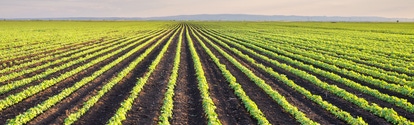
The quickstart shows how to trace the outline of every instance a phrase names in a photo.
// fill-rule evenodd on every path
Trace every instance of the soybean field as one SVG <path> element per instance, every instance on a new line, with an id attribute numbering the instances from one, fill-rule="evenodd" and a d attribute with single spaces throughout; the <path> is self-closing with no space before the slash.
<path id="1" fill-rule="evenodd" d="M 216 125 L 223 124 L 286 124 L 290 125 L 297 124 L 414 124 L 414 23 L 332 22 L 242 22 L 148 21 L 0 21 L 0 124 L 82 124 L 86 125 L 101 124 L 208 124 Z"/>

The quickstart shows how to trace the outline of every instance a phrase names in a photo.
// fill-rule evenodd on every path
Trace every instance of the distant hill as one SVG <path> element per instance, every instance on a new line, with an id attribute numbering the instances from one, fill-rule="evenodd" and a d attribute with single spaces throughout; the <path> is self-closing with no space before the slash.
<path id="1" fill-rule="evenodd" d="M 414 22 L 414 19 L 404 18 L 395 18 L 373 17 L 352 17 L 330 16 L 295 16 L 275 15 L 271 16 L 263 15 L 259 15 L 237 14 L 200 14 L 198 15 L 179 15 L 175 16 L 153 17 L 144 18 L 138 17 L 76 17 L 54 18 L 22 18 L 6 19 L 9 20 L 188 20 L 211 21 L 327 21 L 334 22 L 338 21 L 351 22 L 394 22 L 398 20 L 402 22 Z"/>
<path id="2" fill-rule="evenodd" d="M 413 22 L 414 22 L 414 19 L 396 18 L 373 17 L 349 17 L 331 16 L 333 17 L 327 16 L 293 16 L 275 15 L 271 16 L 261 15 L 256 15 L 236 14 L 202 14 L 198 15 L 183 15 L 173 16 L 159 17 L 143 18 L 146 20 L 194 20 L 213 21 L 217 20 L 222 21 L 343 21 L 358 22 L 362 21 L 377 22 L 394 22 L 398 20 L 400 21 Z"/>

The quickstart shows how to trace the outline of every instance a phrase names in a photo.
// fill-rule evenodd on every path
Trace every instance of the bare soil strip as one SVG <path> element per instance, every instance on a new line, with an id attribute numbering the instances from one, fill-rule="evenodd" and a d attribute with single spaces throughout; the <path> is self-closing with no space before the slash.
<path id="1" fill-rule="evenodd" d="M 201 97 L 200 92 L 197 87 L 197 82 L 195 74 L 194 65 L 191 56 L 187 40 L 184 34 L 182 44 L 181 59 L 180 63 L 179 74 L 176 85 L 175 90 L 174 100 L 173 117 L 171 123 L 175 125 L 206 125 L 207 121 L 202 109 Z"/>

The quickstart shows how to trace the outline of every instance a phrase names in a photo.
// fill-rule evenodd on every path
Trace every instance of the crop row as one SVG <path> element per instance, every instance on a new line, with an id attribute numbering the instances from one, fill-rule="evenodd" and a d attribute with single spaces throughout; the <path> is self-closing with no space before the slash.
<path id="1" fill-rule="evenodd" d="M 312 94 L 311 92 L 300 86 L 296 84 L 291 80 L 289 79 L 284 75 L 282 75 L 276 72 L 271 68 L 270 68 L 258 63 L 251 58 L 247 56 L 240 56 L 243 58 L 247 60 L 252 64 L 259 68 L 268 73 L 277 79 L 278 79 L 302 94 L 306 97 L 323 107 L 327 110 L 341 119 L 348 122 L 350 124 L 367 124 L 360 117 L 358 118 L 354 118 L 347 112 L 343 111 L 339 108 L 328 102 L 322 99 L 321 96 Z M 219 40 L 210 35 L 204 34 L 205 35 L 211 39 L 215 41 L 220 43 L 220 44 L 229 47 L 223 43 Z M 208 43 L 213 44 L 210 40 L 203 36 Z M 241 63 L 235 62 L 233 63 L 237 65 Z M 234 53 L 240 54 L 242 54 L 241 53 L 237 51 Z M 231 60 L 230 56 L 229 57 Z"/>
<path id="2" fill-rule="evenodd" d="M 298 61 L 294 60 L 291 59 L 281 55 L 276 54 L 268 50 L 273 50 L 276 48 L 271 48 L 267 46 L 258 44 L 243 42 L 238 42 L 238 43 L 252 48 L 259 52 L 261 52 L 265 54 L 265 55 L 269 57 L 273 57 L 284 61 L 302 68 L 320 75 L 324 77 L 346 85 L 361 92 L 365 93 L 378 98 L 382 100 L 390 103 L 403 108 L 410 112 L 413 112 L 414 108 L 412 104 L 405 99 L 393 96 L 379 92 L 379 91 L 360 84 L 351 80 L 344 78 L 340 78 L 342 77 L 333 73 L 310 66 Z M 323 67 L 329 67 L 329 65 L 323 65 Z M 232 41 L 231 44 L 235 44 Z M 296 56 L 301 56 L 299 55 L 293 55 Z"/>

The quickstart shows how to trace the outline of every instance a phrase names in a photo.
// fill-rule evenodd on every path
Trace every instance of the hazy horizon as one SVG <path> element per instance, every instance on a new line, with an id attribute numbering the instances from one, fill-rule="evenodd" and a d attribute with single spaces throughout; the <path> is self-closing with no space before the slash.
<path id="1" fill-rule="evenodd" d="M 363 1 L 357 0 L 340 1 L 328 0 L 292 0 L 288 1 L 276 0 L 258 0 L 254 1 L 248 0 L 211 0 L 207 1 L 197 0 L 152 0 L 150 1 L 136 0 L 51 0 L 15 0 L 11 1 L 0 1 L 0 18 L 48 18 L 71 17 L 156 17 L 182 15 L 211 14 L 240 14 L 263 15 L 285 15 L 308 16 L 334 16 L 353 17 L 370 16 L 392 18 L 414 18 L 414 8 L 410 5 L 414 5 L 414 1 L 408 0 L 367 0 Z"/>

